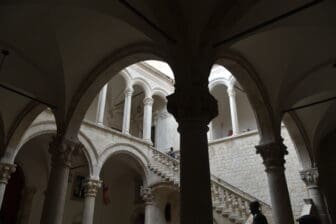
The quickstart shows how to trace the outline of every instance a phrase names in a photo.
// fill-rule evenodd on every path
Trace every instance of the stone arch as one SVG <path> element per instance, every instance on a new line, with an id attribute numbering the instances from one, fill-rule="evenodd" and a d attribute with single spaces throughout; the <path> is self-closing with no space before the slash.
<path id="1" fill-rule="evenodd" d="M 149 83 L 144 79 L 140 77 L 138 77 L 134 79 L 130 82 L 132 83 L 131 86 L 134 87 L 136 85 L 140 86 L 144 91 L 145 95 L 145 97 L 150 97 L 152 95 L 151 92 L 151 88 Z"/>
<path id="2" fill-rule="evenodd" d="M 15 147 L 10 148 L 11 152 L 10 150 L 7 154 L 9 156 L 2 159 L 6 161 L 6 162 L 13 163 L 17 155 L 21 149 L 23 145 L 32 139 L 45 134 L 55 134 L 57 133 L 57 129 L 55 121 L 48 120 L 46 121 L 42 121 L 35 123 L 32 124 L 22 137 L 18 143 Z M 90 175 L 94 174 L 94 167 L 96 166 L 97 162 L 97 150 L 96 150 L 94 145 L 90 139 L 82 132 L 80 131 L 78 135 L 78 139 L 83 145 L 85 149 L 83 152 L 84 153 L 88 163 Z"/>
<path id="3" fill-rule="evenodd" d="M 40 115 L 46 108 L 45 106 L 40 104 L 33 103 L 29 105 L 28 105 L 25 111 L 24 110 L 18 118 L 17 117 L 17 122 L 13 126 L 7 138 L 7 142 L 5 138 L 5 143 L 4 147 L 5 149 L 3 157 L 5 158 L 7 157 L 16 156 L 12 154 L 11 153 L 15 151 L 25 133 L 29 127 L 39 114 Z"/>
<path id="4" fill-rule="evenodd" d="M 248 99 L 253 109 L 256 118 L 257 124 L 258 129 L 260 137 L 260 143 L 264 144 L 268 142 L 279 141 L 280 131 L 280 116 L 276 116 L 270 103 L 266 90 L 257 73 L 249 62 L 237 53 L 235 52 L 229 52 L 225 49 L 218 48 L 216 56 L 217 59 L 216 63 L 223 66 L 229 70 L 234 75 L 236 80 L 241 84 L 247 94 Z"/>
<path id="5" fill-rule="evenodd" d="M 209 89 L 210 93 L 215 87 L 222 85 L 226 87 L 230 86 L 229 85 L 228 81 L 227 81 L 223 78 L 219 78 L 215 80 L 210 82 L 209 85 Z"/>
<path id="6" fill-rule="evenodd" d="M 115 75 L 123 69 L 135 63 L 146 60 L 162 58 L 167 58 L 168 56 L 163 53 L 161 48 L 156 45 L 147 42 L 145 43 L 140 43 L 125 47 L 113 53 L 107 57 L 93 69 L 81 86 L 81 87 L 71 101 L 69 111 L 62 131 L 68 139 L 76 138 L 76 134 L 79 129 L 86 112 L 95 96 L 96 96 L 102 87 Z"/>
<path id="7" fill-rule="evenodd" d="M 127 70 L 125 69 L 121 71 L 120 70 L 121 78 L 122 76 L 125 82 L 126 86 L 126 88 L 127 88 L 131 86 L 131 78 Z"/>
<path id="8" fill-rule="evenodd" d="M 298 117 L 295 113 L 291 112 L 292 113 L 285 113 L 283 117 L 283 121 L 295 146 L 295 149 L 302 167 L 304 168 L 302 169 L 307 169 L 313 167 L 314 159 L 312 153 L 312 147 L 308 137 L 301 122 Z"/>
<path id="9" fill-rule="evenodd" d="M 151 93 L 152 98 L 154 96 L 162 97 L 161 98 L 166 101 L 168 100 L 166 98 L 169 93 L 167 93 L 164 89 L 157 87 L 156 87 L 152 89 L 152 95 Z"/>
<path id="10" fill-rule="evenodd" d="M 114 143 L 109 145 L 104 149 L 102 154 L 100 154 L 98 161 L 98 168 L 95 173 L 96 177 L 99 177 L 101 171 L 104 165 L 108 159 L 115 155 L 122 154 L 126 154 L 128 155 L 136 161 L 142 168 L 143 180 L 144 184 L 148 182 L 149 172 L 148 168 L 149 160 L 142 150 L 139 149 L 131 144 L 123 143 L 118 143 L 116 144 Z"/>

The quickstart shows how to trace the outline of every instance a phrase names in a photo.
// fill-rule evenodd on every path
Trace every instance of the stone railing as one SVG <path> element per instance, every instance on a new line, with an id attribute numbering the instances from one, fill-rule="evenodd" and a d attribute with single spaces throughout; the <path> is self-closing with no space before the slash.
<path id="1" fill-rule="evenodd" d="M 214 217 L 218 219 L 223 219 L 229 221 L 233 223 L 245 223 L 248 218 L 250 214 L 249 209 L 249 203 L 257 199 L 220 179 L 212 175 L 211 178 L 211 188 L 213 205 L 214 213 Z M 149 166 L 149 169 L 161 177 L 165 181 L 171 182 L 179 187 L 180 183 L 179 176 L 179 169 L 180 171 L 179 161 L 164 153 L 159 151 L 152 147 L 152 162 Z M 271 207 L 267 204 L 258 200 L 260 202 L 262 210 L 266 216 L 271 222 Z M 220 221 L 221 223 L 226 221 Z"/>

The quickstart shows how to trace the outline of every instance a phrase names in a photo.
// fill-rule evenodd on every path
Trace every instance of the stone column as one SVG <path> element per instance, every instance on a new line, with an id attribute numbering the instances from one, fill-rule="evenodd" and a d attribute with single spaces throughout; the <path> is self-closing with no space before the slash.
<path id="1" fill-rule="evenodd" d="M 143 102 L 144 103 L 143 128 L 143 139 L 149 142 L 151 142 L 151 134 L 152 116 L 152 112 L 153 98 L 151 97 L 146 97 Z"/>
<path id="2" fill-rule="evenodd" d="M 101 125 L 103 125 L 104 117 L 105 108 L 106 104 L 107 90 L 108 84 L 105 84 L 103 88 L 101 90 L 99 94 L 98 105 L 96 118 L 96 122 Z"/>
<path id="3" fill-rule="evenodd" d="M 16 170 L 16 166 L 15 164 L 5 163 L 0 163 L 0 206 L 1 208 L 2 204 L 6 188 L 6 187 L 11 176 Z"/>
<path id="4" fill-rule="evenodd" d="M 30 223 L 30 218 L 32 210 L 33 200 L 35 195 L 37 191 L 36 187 L 25 187 L 23 192 L 23 196 L 21 200 L 22 201 L 21 204 L 20 208 L 19 221 L 18 223 L 22 224 L 26 224 Z"/>
<path id="5" fill-rule="evenodd" d="M 231 117 L 232 127 L 233 135 L 235 135 L 239 134 L 239 127 L 238 118 L 237 109 L 236 98 L 236 94 L 235 90 L 233 86 L 229 86 L 227 90 L 229 98 L 230 105 L 230 109 Z"/>
<path id="6" fill-rule="evenodd" d="M 85 198 L 83 212 L 82 224 L 93 224 L 94 216 L 95 199 L 99 188 L 101 187 L 101 180 L 87 179 L 84 184 L 85 190 Z"/>
<path id="7" fill-rule="evenodd" d="M 134 89 L 130 87 L 126 89 L 124 93 L 125 93 L 124 109 L 123 118 L 123 122 L 122 133 L 127 134 L 129 134 L 130 123 L 131 115 L 131 105 L 133 90 Z"/>
<path id="8" fill-rule="evenodd" d="M 330 224 L 329 220 L 328 215 L 326 211 L 326 207 L 321 195 L 319 187 L 319 178 L 318 169 L 316 168 L 310 168 L 312 169 L 307 169 L 300 172 L 301 177 L 307 187 L 309 196 L 313 201 L 316 211 L 321 220 L 322 224 Z"/>
<path id="9" fill-rule="evenodd" d="M 140 194 L 145 203 L 145 224 L 159 224 L 164 223 L 161 221 L 163 221 L 160 215 L 161 211 L 160 210 L 157 206 L 155 202 L 155 199 L 151 188 L 149 187 L 141 187 L 141 190 Z"/>
<path id="10" fill-rule="evenodd" d="M 175 117 L 179 125 L 178 130 L 180 134 L 180 172 L 181 194 L 181 223 L 192 223 L 213 224 L 211 196 L 210 173 L 209 165 L 208 146 L 207 136 L 208 124 L 212 118 L 216 116 L 217 112 L 217 105 L 215 100 L 210 94 L 206 85 L 204 86 L 191 86 L 185 89 L 176 89 L 173 95 L 168 96 L 168 109 Z"/>
<path id="11" fill-rule="evenodd" d="M 61 224 L 63 216 L 65 202 L 67 189 L 68 185 L 68 181 L 72 155 L 75 150 L 81 150 L 82 144 L 76 143 L 70 141 L 55 137 L 50 144 L 49 151 L 51 154 L 51 169 L 48 182 L 43 208 L 41 220 L 41 224 Z"/>
<path id="12" fill-rule="evenodd" d="M 271 200 L 272 205 L 272 209 L 274 224 L 293 224 L 294 222 L 289 193 L 286 180 L 284 164 L 285 162 L 284 156 L 288 153 L 284 144 L 280 141 L 281 142 L 273 142 L 266 144 L 256 146 L 257 154 L 260 154 L 263 160 L 263 162 L 266 168 L 265 170 L 267 174 L 268 181 Z"/>

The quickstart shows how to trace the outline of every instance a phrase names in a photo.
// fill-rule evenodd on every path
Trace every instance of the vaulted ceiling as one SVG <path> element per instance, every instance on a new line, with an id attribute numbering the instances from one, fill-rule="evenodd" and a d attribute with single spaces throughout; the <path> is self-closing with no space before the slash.
<path id="1" fill-rule="evenodd" d="M 81 101 L 86 94 L 90 95 L 86 101 L 92 99 L 102 85 L 118 71 L 129 64 L 146 59 L 160 58 L 165 60 L 170 48 L 179 43 L 188 43 L 192 46 L 207 45 L 213 47 L 215 51 L 227 51 L 235 54 L 249 63 L 257 75 L 271 111 L 281 120 L 283 114 L 289 111 L 297 116 L 297 121 L 301 122 L 302 132 L 309 140 L 307 144 L 314 146 L 324 134 L 335 128 L 336 116 L 331 116 L 335 111 L 335 101 L 331 100 L 324 103 L 297 110 L 292 108 L 331 98 L 336 96 L 336 70 L 335 66 L 336 58 L 336 2 L 331 0 L 318 1 L 306 0 L 293 1 L 263 0 L 256 1 L 246 0 L 231 0 L 227 1 L 215 0 L 204 1 L 168 0 L 162 1 L 148 0 L 144 1 L 126 0 L 66 0 L 62 1 L 24 0 L 3 0 L 0 4 L 0 48 L 8 50 L 9 54 L 0 68 L 0 87 L 1 143 L 5 144 L 23 116 L 36 100 L 52 108 L 55 112 L 58 124 L 66 129 L 66 124 L 74 115 L 89 106 L 90 102 Z"/>

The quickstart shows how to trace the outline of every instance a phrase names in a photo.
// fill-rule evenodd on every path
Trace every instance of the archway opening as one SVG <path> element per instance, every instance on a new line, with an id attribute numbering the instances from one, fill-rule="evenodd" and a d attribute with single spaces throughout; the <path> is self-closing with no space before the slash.
<path id="1" fill-rule="evenodd" d="M 111 156 L 104 164 L 100 175 L 103 185 L 99 192 L 96 199 L 95 214 L 95 222 L 104 224 L 108 224 L 112 220 L 117 223 L 142 223 L 143 217 L 145 212 L 144 209 L 144 204 L 140 194 L 140 190 L 144 183 L 144 178 L 143 167 L 132 156 L 125 153 L 120 153 Z"/>

